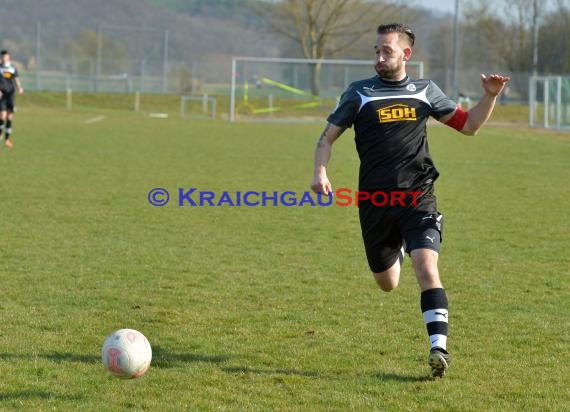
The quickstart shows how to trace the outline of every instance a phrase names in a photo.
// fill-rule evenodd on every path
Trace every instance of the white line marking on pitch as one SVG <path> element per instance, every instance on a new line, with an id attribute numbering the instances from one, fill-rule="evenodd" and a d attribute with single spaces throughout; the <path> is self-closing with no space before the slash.
<path id="1" fill-rule="evenodd" d="M 86 124 L 90 124 L 102 121 L 105 119 L 105 116 L 97 116 L 86 120 L 85 122 Z"/>
<path id="2" fill-rule="evenodd" d="M 152 118 L 159 118 L 164 119 L 169 117 L 168 113 L 151 113 L 148 115 Z"/>

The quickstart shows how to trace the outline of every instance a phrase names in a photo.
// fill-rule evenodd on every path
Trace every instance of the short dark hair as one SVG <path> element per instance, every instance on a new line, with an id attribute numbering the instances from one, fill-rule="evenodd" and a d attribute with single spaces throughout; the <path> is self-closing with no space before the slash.
<path id="1" fill-rule="evenodd" d="M 410 27 L 400 23 L 392 23 L 378 26 L 377 33 L 379 34 L 398 33 L 401 35 L 406 35 L 409 41 L 411 47 L 413 47 L 415 42 L 415 35 Z"/>
<path id="2" fill-rule="evenodd" d="M 5 50 L 1 50 L 0 53 L 1 56 L 8 55 L 10 54 L 9 51 L 4 49 Z"/>

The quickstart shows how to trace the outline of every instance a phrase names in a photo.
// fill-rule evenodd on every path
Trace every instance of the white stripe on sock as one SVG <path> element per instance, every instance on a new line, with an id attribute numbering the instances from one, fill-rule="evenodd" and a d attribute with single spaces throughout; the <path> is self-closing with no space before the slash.
<path id="1" fill-rule="evenodd" d="M 448 310 L 446 309 L 432 309 L 434 310 L 430 310 L 423 312 L 423 315 L 425 323 L 438 322 L 443 322 L 448 323 Z"/>
<path id="2" fill-rule="evenodd" d="M 430 335 L 430 338 L 431 348 L 438 347 L 443 349 L 446 350 L 446 348 L 447 336 L 438 334 L 434 334 L 436 335 Z"/>

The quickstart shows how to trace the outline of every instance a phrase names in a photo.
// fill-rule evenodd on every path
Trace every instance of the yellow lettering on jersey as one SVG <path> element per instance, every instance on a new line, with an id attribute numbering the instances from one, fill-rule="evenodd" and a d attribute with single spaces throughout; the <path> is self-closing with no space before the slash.
<path id="1" fill-rule="evenodd" d="M 412 108 L 405 104 L 396 104 L 391 106 L 390 106 L 377 110 L 378 115 L 380 123 L 384 123 L 402 121 L 417 121 L 416 113 L 416 109 Z"/>

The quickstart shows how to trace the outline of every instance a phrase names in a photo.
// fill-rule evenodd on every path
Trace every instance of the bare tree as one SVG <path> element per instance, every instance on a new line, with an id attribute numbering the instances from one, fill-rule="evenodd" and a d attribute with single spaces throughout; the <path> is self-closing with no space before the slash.
<path id="1" fill-rule="evenodd" d="M 270 30 L 293 41 L 298 45 L 304 58 L 311 59 L 321 59 L 333 57 L 349 48 L 366 34 L 371 32 L 378 23 L 378 16 L 386 14 L 387 8 L 391 12 L 395 7 L 385 5 L 381 2 L 360 0 L 282 0 L 273 5 L 266 5 L 256 8 L 256 12 L 267 24 Z M 317 62 L 309 65 L 310 73 L 311 90 L 313 94 L 318 96 L 320 91 L 319 78 L 321 63 Z"/>
<path id="2" fill-rule="evenodd" d="M 75 72 L 92 75 L 95 71 L 95 63 L 98 53 L 99 41 L 97 32 L 89 29 L 84 29 L 77 39 L 69 40 L 64 44 L 64 50 L 67 63 L 72 62 L 70 63 L 74 66 L 70 68 Z M 129 54 L 127 48 L 122 43 L 118 42 L 107 36 L 101 36 L 101 48 L 104 52 L 100 71 L 104 74 L 111 74 L 128 70 L 128 62 Z"/>
<path id="3" fill-rule="evenodd" d="M 556 5 L 549 13 L 544 16 L 539 35 L 540 52 L 539 55 L 538 68 L 540 72 L 552 74 L 561 74 L 570 72 L 570 1 L 566 0 L 559 0 Z"/>
<path id="4" fill-rule="evenodd" d="M 537 69 L 537 48 L 536 38 L 542 12 L 536 6 L 538 0 L 503 0 L 502 4 L 504 8 L 503 15 L 496 13 L 497 4 L 487 0 L 477 0 L 467 5 L 465 14 L 467 23 L 465 25 L 466 37 L 470 40 L 470 44 L 477 44 L 478 48 L 466 49 L 470 55 L 464 56 L 467 63 L 477 66 L 483 61 L 490 65 L 502 66 L 513 73 L 529 73 Z M 528 91 L 528 80 L 514 76 L 512 84 L 524 97 Z"/>
<path id="5" fill-rule="evenodd" d="M 463 34 L 462 60 L 465 67 L 476 67 L 487 71 L 492 67 L 506 67 L 510 70 L 519 70 L 514 60 L 520 57 L 520 51 L 526 49 L 525 32 L 511 31 L 504 20 L 497 13 L 490 0 L 477 0 L 479 1 L 464 4 L 464 23 L 462 28 Z M 485 68 L 482 63 L 487 65 Z M 477 45 L 477 47 L 470 46 Z"/>

